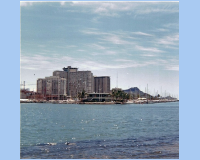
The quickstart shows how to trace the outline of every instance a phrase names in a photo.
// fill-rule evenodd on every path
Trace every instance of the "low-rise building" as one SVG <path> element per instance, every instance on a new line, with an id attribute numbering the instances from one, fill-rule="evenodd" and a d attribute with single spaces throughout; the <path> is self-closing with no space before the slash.
<path id="1" fill-rule="evenodd" d="M 112 98 L 110 94 L 108 93 L 88 93 L 87 95 L 87 99 L 86 97 L 85 101 L 92 102 L 111 102 L 112 100 Z"/>

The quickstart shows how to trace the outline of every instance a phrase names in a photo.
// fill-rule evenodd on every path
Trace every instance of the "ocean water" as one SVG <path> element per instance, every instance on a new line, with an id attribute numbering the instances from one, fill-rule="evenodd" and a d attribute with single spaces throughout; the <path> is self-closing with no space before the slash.
<path id="1" fill-rule="evenodd" d="M 179 102 L 171 102 L 169 103 L 145 104 L 108 105 L 89 105 L 67 104 L 34 103 L 21 104 L 20 127 L 20 158 L 37 159 L 81 159 L 79 158 L 88 159 L 92 158 L 99 159 L 113 159 L 117 158 L 122 159 L 140 159 L 153 159 L 169 158 L 178 159 L 179 157 Z"/>

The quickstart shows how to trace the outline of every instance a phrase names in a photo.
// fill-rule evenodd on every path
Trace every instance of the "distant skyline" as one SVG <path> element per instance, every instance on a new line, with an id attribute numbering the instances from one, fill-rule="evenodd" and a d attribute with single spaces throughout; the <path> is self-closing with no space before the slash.
<path id="1" fill-rule="evenodd" d="M 68 66 L 77 67 L 81 70 L 90 70 L 96 76 L 110 76 L 111 80 L 111 89 L 117 86 L 123 89 L 127 89 L 131 87 L 137 87 L 144 91 L 148 83 L 148 93 L 153 94 L 158 91 L 159 94 L 165 95 L 165 91 L 177 97 L 179 94 L 179 2 L 20 2 L 21 14 L 21 57 L 20 61 L 21 65 L 21 82 L 26 81 L 26 88 L 30 88 L 30 90 L 36 90 L 36 82 L 38 78 L 43 78 L 48 76 L 52 76 L 52 72 Z"/>

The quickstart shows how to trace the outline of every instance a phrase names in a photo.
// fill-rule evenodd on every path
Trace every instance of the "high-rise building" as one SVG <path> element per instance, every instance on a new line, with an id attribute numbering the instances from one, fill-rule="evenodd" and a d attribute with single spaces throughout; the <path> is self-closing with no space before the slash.
<path id="1" fill-rule="evenodd" d="M 46 81 L 46 94 L 53 95 L 66 95 L 66 80 L 65 78 L 61 78 L 57 76 L 52 76 L 48 77 L 45 77 Z"/>
<path id="2" fill-rule="evenodd" d="M 37 80 L 37 92 L 46 96 L 52 96 L 56 95 L 56 97 L 58 97 L 66 95 L 66 80 L 65 78 L 61 78 L 57 76 L 49 76 L 51 77 L 46 77 L 43 79 L 41 79 L 41 78 Z"/>
<path id="3" fill-rule="evenodd" d="M 79 92 L 82 92 L 83 90 L 88 93 L 110 93 L 110 77 L 108 76 L 94 77 L 92 72 L 90 71 L 78 71 L 78 68 L 73 68 L 69 65 L 66 69 L 64 66 L 63 71 L 55 71 L 53 72 L 53 76 L 38 79 L 37 82 L 37 92 L 41 94 L 47 95 L 58 95 L 57 97 L 59 97 L 59 95 L 64 95 L 70 96 L 73 98 L 77 97 Z"/>
<path id="4" fill-rule="evenodd" d="M 91 93 L 94 92 L 94 79 L 93 75 L 91 71 L 78 71 L 78 68 L 71 68 L 71 66 L 68 66 L 66 69 L 64 66 L 63 71 L 55 71 L 53 72 L 53 76 L 59 76 L 61 78 L 66 78 L 66 87 L 67 95 L 73 97 L 77 97 L 78 93 L 83 91 L 84 89 L 87 93 Z"/>
<path id="5" fill-rule="evenodd" d="M 110 77 L 108 76 L 102 76 L 100 77 L 94 77 L 94 92 L 97 93 L 110 93 Z"/>
<path id="6" fill-rule="evenodd" d="M 46 92 L 46 79 L 42 78 L 41 78 L 37 80 L 37 92 L 41 94 L 44 94 L 45 96 Z"/>

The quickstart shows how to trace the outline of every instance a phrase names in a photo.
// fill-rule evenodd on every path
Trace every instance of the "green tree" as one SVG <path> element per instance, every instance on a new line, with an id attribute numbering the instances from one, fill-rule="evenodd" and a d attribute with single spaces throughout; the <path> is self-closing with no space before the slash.
<path id="1" fill-rule="evenodd" d="M 129 99 L 130 95 L 121 90 L 113 89 L 111 95 L 112 98 L 113 96 L 113 100 L 116 101 L 124 101 L 128 99 Z"/>
<path id="2" fill-rule="evenodd" d="M 78 97 L 79 99 L 86 98 L 87 94 L 85 90 L 83 88 L 82 92 L 80 92 L 78 93 Z"/>

